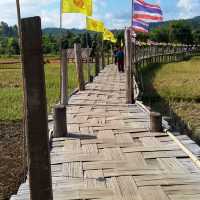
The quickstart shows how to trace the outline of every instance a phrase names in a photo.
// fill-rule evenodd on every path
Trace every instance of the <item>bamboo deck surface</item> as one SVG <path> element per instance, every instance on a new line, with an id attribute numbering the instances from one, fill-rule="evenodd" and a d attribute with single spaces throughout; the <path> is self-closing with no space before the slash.
<path id="1" fill-rule="evenodd" d="M 67 115 L 69 136 L 65 138 L 56 138 L 52 140 L 51 160 L 54 200 L 61 200 L 96 199 L 105 200 L 196 200 L 200 199 L 200 171 L 193 162 L 166 133 L 149 133 L 149 115 L 139 104 L 131 105 L 125 105 L 125 74 L 119 74 L 115 66 L 111 65 L 103 70 L 93 83 L 87 85 L 85 91 L 79 92 L 71 97 L 68 108 Z M 200 148 L 184 134 L 177 138 L 198 157 L 200 154 Z M 12 200 L 22 200 L 29 199 L 29 186 L 28 181 L 21 185 L 17 195 L 12 196 Z"/>

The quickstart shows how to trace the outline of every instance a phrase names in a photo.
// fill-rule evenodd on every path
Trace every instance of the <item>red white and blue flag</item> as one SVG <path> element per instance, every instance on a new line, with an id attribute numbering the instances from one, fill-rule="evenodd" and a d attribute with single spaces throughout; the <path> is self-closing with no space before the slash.
<path id="1" fill-rule="evenodd" d="M 158 22 L 164 21 L 163 20 L 163 14 L 161 9 L 159 5 L 147 3 L 143 0 L 133 0 L 133 11 L 132 9 L 133 15 L 133 27 L 134 29 L 138 29 L 139 22 L 135 23 L 135 20 L 140 22 L 143 21 L 143 23 Z M 141 23 L 141 28 L 142 30 L 146 27 L 143 26 L 145 25 Z M 137 27 L 134 26 L 134 24 L 137 24 Z M 145 31 L 141 31 L 143 32 Z"/>
<path id="2" fill-rule="evenodd" d="M 139 32 L 148 33 L 149 24 L 143 21 L 135 19 L 133 19 L 132 22 L 132 26 L 135 32 Z"/>

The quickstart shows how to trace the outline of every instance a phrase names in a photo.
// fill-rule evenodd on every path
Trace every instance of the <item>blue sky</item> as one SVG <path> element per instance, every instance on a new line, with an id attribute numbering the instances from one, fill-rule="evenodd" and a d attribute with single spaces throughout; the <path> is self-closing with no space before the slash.
<path id="1" fill-rule="evenodd" d="M 131 0 L 94 0 L 94 16 L 95 18 L 103 20 L 108 28 L 122 28 L 130 25 L 131 15 Z M 42 19 L 42 27 L 59 27 L 59 10 L 60 0 L 21 0 L 21 8 L 22 16 L 25 17 L 39 15 Z M 163 11 L 165 20 L 173 19 L 188 18 L 200 15 L 200 0 L 146 0 L 147 2 L 152 3 L 160 3 Z M 1 12 L 0 13 L 0 21 L 5 21 L 11 25 L 16 24 L 16 15 L 15 0 L 1 0 L 0 3 Z M 80 14 L 63 14 L 63 27 L 68 28 L 85 28 L 85 17 Z"/>

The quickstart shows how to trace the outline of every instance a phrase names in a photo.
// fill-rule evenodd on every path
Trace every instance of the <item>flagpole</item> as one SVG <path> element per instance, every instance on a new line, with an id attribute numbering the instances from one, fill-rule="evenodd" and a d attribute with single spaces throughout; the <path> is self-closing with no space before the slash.
<path id="1" fill-rule="evenodd" d="M 60 104 L 61 102 L 61 98 L 62 94 L 61 96 L 62 90 L 61 82 L 62 80 L 61 67 L 62 67 L 61 65 L 62 61 L 62 0 L 60 0 Z"/>
<path id="2" fill-rule="evenodd" d="M 134 0 L 132 0 L 132 12 L 131 10 L 132 14 L 131 25 L 132 28 L 132 24 L 134 15 L 133 11 L 134 13 L 134 6 L 133 8 L 134 4 Z"/>
<path id="3" fill-rule="evenodd" d="M 23 63 L 22 46 L 22 36 L 21 19 L 21 15 L 20 0 L 16 0 L 17 13 L 18 29 L 18 35 L 19 47 L 21 63 L 21 67 L 22 71 L 21 71 L 23 79 L 24 81 L 24 68 Z M 28 157 L 26 158 L 27 153 L 26 152 L 27 145 L 26 134 L 26 126 L 25 119 L 23 119 L 23 159 L 22 157 L 23 161 L 23 179 L 25 182 L 26 176 L 26 169 L 28 165 L 29 159 Z M 24 103 L 26 98 L 26 97 L 24 92 L 23 93 Z M 26 107 L 24 106 L 23 105 L 24 113 L 26 112 Z M 23 91 L 24 91 L 25 91 L 24 86 L 25 85 L 23 82 Z"/>
<path id="4" fill-rule="evenodd" d="M 88 35 L 88 31 L 86 27 L 86 38 L 87 52 L 87 60 L 88 74 L 88 82 L 91 82 L 91 74 L 89 60 L 89 56 L 90 58 L 89 53 L 89 48 Z M 87 24 L 87 15 L 86 17 L 86 26 Z"/>
<path id="5" fill-rule="evenodd" d="M 16 0 L 17 11 L 18 25 L 18 35 L 19 33 L 18 37 L 19 35 L 20 47 L 21 45 L 21 17 L 20 4 L 19 0 Z"/>
<path id="6" fill-rule="evenodd" d="M 133 22 L 132 24 L 134 17 L 134 0 L 132 0 L 132 15 L 131 24 L 131 28 L 133 26 Z M 134 30 L 133 31 L 135 36 L 134 36 L 136 39 L 136 34 Z"/>
<path id="7" fill-rule="evenodd" d="M 102 67 L 104 70 L 105 65 L 104 67 L 104 46 L 103 33 L 102 36 Z"/>

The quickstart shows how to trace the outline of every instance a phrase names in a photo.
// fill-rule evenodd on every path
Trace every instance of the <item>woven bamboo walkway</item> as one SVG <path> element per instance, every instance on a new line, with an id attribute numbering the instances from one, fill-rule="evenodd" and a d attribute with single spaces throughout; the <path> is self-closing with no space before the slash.
<path id="1" fill-rule="evenodd" d="M 76 93 L 70 100 L 67 114 L 68 124 L 69 136 L 65 138 L 53 139 L 52 144 L 51 156 L 54 197 L 55 200 L 76 200 L 80 199 L 125 200 L 196 200 L 200 199 L 200 171 L 192 161 L 168 135 L 164 133 L 149 133 L 149 114 L 138 104 L 129 106 L 125 104 L 125 74 L 119 74 L 115 66 L 110 65 L 100 73 L 93 83 L 87 85 L 85 91 Z M 186 136 L 178 136 L 179 140 L 184 144 L 196 155 L 200 156 L 200 148 Z M 24 199 L 29 199 L 28 179 L 27 182 L 21 185 L 17 195 L 12 197 L 12 200 Z"/>

